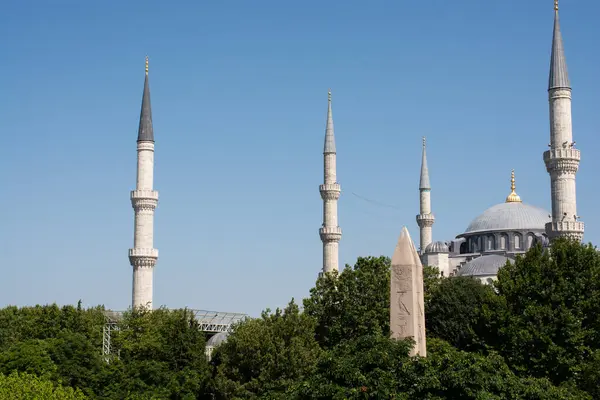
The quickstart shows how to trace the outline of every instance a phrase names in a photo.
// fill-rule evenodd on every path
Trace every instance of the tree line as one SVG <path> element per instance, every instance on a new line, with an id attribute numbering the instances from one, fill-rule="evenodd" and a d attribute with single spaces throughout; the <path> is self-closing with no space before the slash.
<path id="1" fill-rule="evenodd" d="M 338 274 L 321 276 L 300 307 L 293 299 L 284 309 L 265 310 L 259 318 L 245 320 L 235 326 L 227 341 L 216 348 L 210 360 L 205 355 L 206 338 L 189 310 L 127 311 L 111 339 L 114 356 L 108 363 L 101 354 L 104 307 L 83 309 L 80 303 L 75 306 L 6 307 L 0 310 L 0 399 L 188 399 L 281 399 L 290 400 L 313 399 L 522 399 L 527 400 L 600 399 L 600 257 L 594 246 L 558 239 L 549 250 L 535 247 L 500 270 L 497 281 L 487 286 L 470 277 L 440 277 L 436 268 L 424 267 L 427 344 L 427 358 L 409 357 L 412 340 L 390 340 L 389 310 L 390 259 L 386 257 L 362 257 Z"/>

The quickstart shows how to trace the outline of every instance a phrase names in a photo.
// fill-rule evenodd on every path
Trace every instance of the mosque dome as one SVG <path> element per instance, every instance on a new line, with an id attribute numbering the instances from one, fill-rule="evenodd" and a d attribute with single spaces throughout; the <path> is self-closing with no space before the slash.
<path id="1" fill-rule="evenodd" d="M 511 260 L 507 257 L 502 255 L 492 254 L 488 255 L 485 255 L 474 259 L 466 263 L 457 273 L 458 276 L 471 276 L 475 277 L 490 276 L 496 276 L 499 269 L 506 265 L 507 260 Z"/>
<path id="2" fill-rule="evenodd" d="M 449 253 L 449 249 L 448 245 L 444 242 L 440 241 L 435 241 L 437 242 L 433 242 L 426 246 L 425 251 L 426 254 L 439 253 Z"/>
<path id="3" fill-rule="evenodd" d="M 551 222 L 550 213 L 544 209 L 522 203 L 520 198 L 515 191 L 514 169 L 511 175 L 511 193 L 506 197 L 506 202 L 493 206 L 485 211 L 471 222 L 464 233 L 468 234 L 480 232 L 499 231 L 526 230 L 544 231 L 546 223 Z"/>
<path id="4" fill-rule="evenodd" d="M 208 339 L 206 343 L 206 347 L 216 347 L 225 342 L 229 336 L 229 332 L 219 332 Z"/>
<path id="5" fill-rule="evenodd" d="M 543 209 L 523 203 L 511 202 L 513 203 L 503 203 L 493 206 L 485 211 L 473 220 L 466 229 L 465 233 L 473 233 L 485 231 L 491 231 L 530 230 L 544 230 L 546 222 L 551 222 L 550 213 Z"/>

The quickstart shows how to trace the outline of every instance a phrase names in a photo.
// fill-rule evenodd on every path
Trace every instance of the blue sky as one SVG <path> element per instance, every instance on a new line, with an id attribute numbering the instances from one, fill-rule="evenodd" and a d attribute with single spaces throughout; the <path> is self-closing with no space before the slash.
<path id="1" fill-rule="evenodd" d="M 126 254 L 133 241 L 133 212 L 128 197 L 135 184 L 136 138 L 144 74 L 144 56 L 150 55 L 150 77 L 156 146 L 155 186 L 161 195 L 155 221 L 155 245 L 161 253 L 155 272 L 155 305 L 244 312 L 256 315 L 264 308 L 282 306 L 292 297 L 305 298 L 320 269 L 322 248 L 318 233 L 322 216 L 318 186 L 322 181 L 322 152 L 328 87 L 332 88 L 339 177 L 343 192 L 339 202 L 339 221 L 343 231 L 339 261 L 352 264 L 358 256 L 391 254 L 403 224 L 417 240 L 418 184 L 422 135 L 427 136 L 436 240 L 447 240 L 462 232 L 472 218 L 507 197 L 511 168 L 516 169 L 517 191 L 525 202 L 550 209 L 550 183 L 541 157 L 549 142 L 547 82 L 553 13 L 551 0 L 376 1 L 166 1 L 88 2 L 59 0 L 4 2 L 0 5 L 0 133 L 1 226 L 0 231 L 0 305 L 83 301 L 85 305 L 104 304 L 111 309 L 127 309 L 131 300 L 131 271 Z M 597 96 L 600 91 L 598 39 L 600 3 L 592 0 L 561 1 L 561 21 L 573 91 L 574 137 L 583 155 L 577 179 L 578 211 L 586 225 L 586 241 L 600 242 L 600 216 L 597 212 L 599 158 L 593 155 L 600 146 Z"/>

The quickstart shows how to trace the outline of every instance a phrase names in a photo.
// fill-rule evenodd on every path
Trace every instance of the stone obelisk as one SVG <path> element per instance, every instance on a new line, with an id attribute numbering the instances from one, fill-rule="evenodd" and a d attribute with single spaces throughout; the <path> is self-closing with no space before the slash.
<path id="1" fill-rule="evenodd" d="M 412 337 L 416 343 L 410 355 L 419 355 L 425 358 L 426 352 L 424 305 L 423 270 L 419 256 L 407 229 L 403 227 L 392 258 L 390 293 L 390 326 L 392 338 L 401 339 Z"/>

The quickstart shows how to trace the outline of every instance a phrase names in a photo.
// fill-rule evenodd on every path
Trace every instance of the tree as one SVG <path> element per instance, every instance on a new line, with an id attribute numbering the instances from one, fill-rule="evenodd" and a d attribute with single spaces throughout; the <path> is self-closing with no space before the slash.
<path id="1" fill-rule="evenodd" d="M 209 378 L 209 369 L 205 354 L 205 340 L 204 335 L 192 313 L 187 310 L 174 310 L 158 309 L 153 311 L 137 310 L 125 314 L 121 323 L 122 327 L 113 340 L 115 351 L 119 352 L 121 358 L 112 362 L 112 376 L 117 378 L 119 384 L 112 387 L 108 394 L 112 398 L 149 398 L 193 399 L 203 395 Z"/>
<path id="2" fill-rule="evenodd" d="M 318 278 L 314 288 L 310 292 L 310 296 L 304 300 L 304 311 L 316 320 L 316 337 L 320 345 L 327 349 L 332 348 L 344 340 L 356 338 L 378 332 L 385 336 L 389 336 L 389 309 L 390 259 L 386 257 L 367 257 L 358 259 L 353 268 L 348 266 L 340 273 L 325 274 Z"/>
<path id="3" fill-rule="evenodd" d="M 594 247 L 567 240 L 554 240 L 549 251 L 543 249 L 538 245 L 526 253 L 524 257 L 518 257 L 514 263 L 500 270 L 495 287 L 506 303 L 507 311 L 497 316 L 499 329 L 498 349 L 507 359 L 512 367 L 524 374 L 549 378 L 556 384 L 583 377 L 582 369 L 600 347 L 600 256 Z"/>
<path id="4" fill-rule="evenodd" d="M 425 316 L 426 320 L 427 336 L 439 338 L 462 350 L 477 351 L 484 350 L 487 345 L 486 340 L 490 339 L 490 332 L 494 332 L 497 328 L 493 324 L 492 315 L 502 309 L 503 305 L 502 299 L 496 294 L 491 286 L 482 284 L 479 280 L 469 277 L 452 277 L 440 281 L 430 292 L 426 306 Z"/>
<path id="5" fill-rule="evenodd" d="M 85 400 L 86 398 L 81 391 L 70 388 L 57 385 L 50 381 L 42 379 L 34 375 L 23 373 L 13 373 L 8 376 L 0 374 L 0 398 L 7 400 L 31 399 L 40 400 Z"/>
<path id="6" fill-rule="evenodd" d="M 551 400 L 591 400 L 590 396 L 575 389 L 564 387 L 559 388 L 554 386 L 546 379 L 520 378 L 513 373 L 501 356 L 493 352 L 487 355 L 461 351 L 438 339 L 430 339 L 428 343 L 428 357 L 419 359 L 405 368 L 398 377 L 399 391 L 406 397 L 398 397 L 404 399 L 456 399 L 467 400 L 490 399 Z"/>
<path id="7" fill-rule="evenodd" d="M 405 365 L 411 363 L 408 354 L 414 343 L 410 341 L 398 341 L 376 334 L 370 334 L 342 342 L 330 350 L 323 353 L 319 360 L 317 371 L 304 381 L 299 383 L 291 389 L 288 398 L 295 399 L 307 399 L 338 400 L 366 398 L 377 399 L 391 399 L 398 393 L 398 383 L 397 379 Z"/>
<path id="8" fill-rule="evenodd" d="M 264 395 L 271 399 L 279 398 L 286 399 L 285 393 L 296 382 L 312 374 L 321 351 L 314 337 L 315 320 L 300 311 L 293 299 L 284 310 L 277 309 L 273 314 L 267 309 L 259 319 L 253 319 L 242 322 L 236 326 L 226 342 L 216 348 L 213 358 L 216 368 L 215 384 L 214 392 L 218 399 L 249 399 Z"/>

